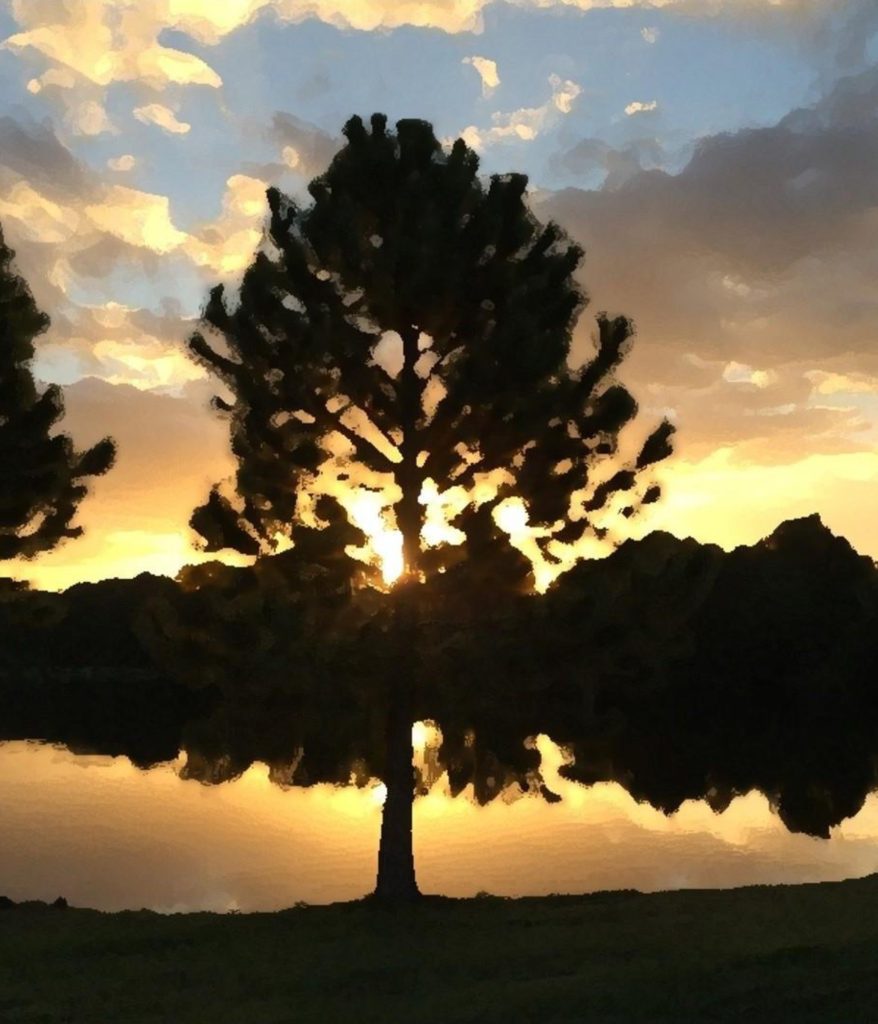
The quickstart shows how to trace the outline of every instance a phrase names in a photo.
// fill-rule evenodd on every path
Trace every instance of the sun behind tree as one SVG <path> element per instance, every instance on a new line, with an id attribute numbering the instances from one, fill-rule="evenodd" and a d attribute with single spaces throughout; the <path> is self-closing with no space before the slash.
<path id="1" fill-rule="evenodd" d="M 389 132 L 384 115 L 375 114 L 369 131 L 357 116 L 345 124 L 346 145 L 309 188 L 313 201 L 305 208 L 269 188 L 270 221 L 265 245 L 244 276 L 237 305 L 227 305 L 222 285 L 213 290 L 204 312 L 204 329 L 190 338 L 190 349 L 230 390 L 214 404 L 231 416 L 231 440 L 238 471 L 228 492 L 218 485 L 191 519 L 210 551 L 231 548 L 249 555 L 271 554 L 326 523 L 323 553 L 337 562 L 351 542 L 343 508 L 357 489 L 381 494 L 402 537 L 403 566 L 397 624 L 410 652 L 417 648 L 419 583 L 465 559 L 482 564 L 510 552 L 502 512 L 513 497 L 548 559 L 557 543 L 574 546 L 590 535 L 603 538 L 613 515 L 630 516 L 661 493 L 648 470 L 668 455 L 673 427 L 663 420 L 626 464 L 617 465 L 619 432 L 637 415 L 636 401 L 613 377 L 629 348 L 633 328 L 628 318 L 597 315 L 596 352 L 587 365 L 573 369 L 568 362 L 573 328 L 586 300 L 573 275 L 584 255 L 556 224 L 541 225 L 526 206 L 526 177 L 516 173 L 480 180 L 477 156 L 460 139 L 446 151 L 427 122 L 405 119 Z M 384 809 L 376 893 L 393 900 L 417 895 L 412 854 L 412 688 L 416 670 L 414 653 L 408 665 L 396 664 L 387 713 Z M 427 494 L 445 510 L 457 543 L 437 543 L 427 524 Z"/>

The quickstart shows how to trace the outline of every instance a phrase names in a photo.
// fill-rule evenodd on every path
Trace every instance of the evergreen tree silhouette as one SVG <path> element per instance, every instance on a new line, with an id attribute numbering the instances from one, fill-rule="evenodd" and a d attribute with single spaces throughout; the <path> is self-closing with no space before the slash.
<path id="1" fill-rule="evenodd" d="M 79 505 L 87 492 L 86 479 L 105 473 L 113 464 L 116 448 L 108 437 L 86 451 L 77 451 L 68 435 L 50 432 L 63 414 L 62 390 L 54 384 L 38 392 L 29 365 L 34 356 L 34 339 L 47 329 L 50 319 L 38 309 L 27 284 L 13 269 L 14 252 L 6 245 L 0 228 L 0 481 L 0 559 L 31 558 L 51 549 L 64 540 L 82 535 L 82 527 L 71 525 Z"/>
<path id="2" fill-rule="evenodd" d="M 227 302 L 222 285 L 213 289 L 189 348 L 227 387 L 232 397 L 216 397 L 216 407 L 229 415 L 236 474 L 229 492 L 217 485 L 190 521 L 211 551 L 231 548 L 249 555 L 269 554 L 309 522 L 316 472 L 334 455 L 340 481 L 385 490 L 402 540 L 405 572 L 389 599 L 395 610 L 394 656 L 386 719 L 385 799 L 375 895 L 394 901 L 418 896 L 412 853 L 413 780 L 411 730 L 424 580 L 466 558 L 472 565 L 471 580 L 499 557 L 492 585 L 526 589 L 527 564 L 512 551 L 493 514 L 512 495 L 524 501 L 530 525 L 543 531 L 537 542 L 550 559 L 554 543 L 574 544 L 590 533 L 603 538 L 614 515 L 630 516 L 660 496 L 649 470 L 669 454 L 673 426 L 661 421 L 630 459 L 619 465 L 619 433 L 637 415 L 637 402 L 614 377 L 630 346 L 633 330 L 629 319 L 598 314 L 594 356 L 578 369 L 568 365 L 573 328 L 587 299 L 573 276 L 584 254 L 555 223 L 541 224 L 526 206 L 526 176 L 513 173 L 480 180 L 477 155 L 460 139 L 447 151 L 424 120 L 401 120 L 392 132 L 378 113 L 368 128 L 355 116 L 345 126 L 346 145 L 309 187 L 312 202 L 302 207 L 276 189 L 268 190 L 270 215 L 266 243 L 244 276 L 237 305 Z M 494 496 L 471 502 L 452 521 L 466 539 L 462 545 L 426 546 L 423 486 L 471 488 L 488 473 L 498 482 Z M 321 520 L 338 526 L 345 516 L 325 510 L 339 499 L 323 495 Z M 345 547 L 326 543 L 321 557 L 340 563 Z"/>

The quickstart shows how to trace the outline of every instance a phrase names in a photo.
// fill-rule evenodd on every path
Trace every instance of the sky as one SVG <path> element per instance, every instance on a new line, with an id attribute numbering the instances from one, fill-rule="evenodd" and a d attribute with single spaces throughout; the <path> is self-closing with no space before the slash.
<path id="1" fill-rule="evenodd" d="M 627 313 L 639 328 L 635 348 L 620 376 L 639 400 L 644 420 L 670 416 L 678 428 L 677 452 L 662 470 L 665 497 L 630 532 L 662 529 L 731 547 L 763 538 L 782 520 L 815 512 L 863 553 L 878 559 L 878 19 L 873 0 L 275 0 L 1 0 L 0 19 L 0 220 L 19 267 L 53 324 L 38 342 L 35 376 L 65 386 L 67 414 L 62 425 L 81 448 L 110 433 L 119 443 L 118 465 L 95 484 L 79 515 L 86 536 L 12 570 L 44 588 L 147 571 L 172 573 L 198 557 L 187 519 L 213 482 L 232 471 L 226 425 L 207 408 L 213 385 L 185 355 L 185 342 L 214 283 L 235 287 L 261 240 L 269 184 L 299 197 L 338 149 L 342 124 L 352 113 L 427 118 L 444 141 L 462 137 L 479 153 L 484 174 L 525 171 L 536 216 L 555 220 L 586 248 L 582 278 L 591 300 L 574 334 L 574 357 L 588 357 L 596 312 Z"/>

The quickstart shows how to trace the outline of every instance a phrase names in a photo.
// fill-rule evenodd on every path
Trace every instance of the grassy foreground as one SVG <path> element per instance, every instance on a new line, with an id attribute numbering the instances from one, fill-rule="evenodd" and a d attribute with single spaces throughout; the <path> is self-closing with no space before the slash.
<path id="1" fill-rule="evenodd" d="M 22 905 L 0 911 L 0 1020 L 5 1024 L 140 1024 L 291 1024 L 353 1022 L 438 1024 L 672 1021 L 678 1024 L 707 1021 L 878 1022 L 878 875 L 861 880 L 808 886 L 758 887 L 727 891 L 686 891 L 648 895 L 626 892 L 530 899 L 437 900 L 394 912 L 364 903 L 298 908 L 273 914 L 161 916 L 147 911 L 106 914 L 93 911 Z"/>

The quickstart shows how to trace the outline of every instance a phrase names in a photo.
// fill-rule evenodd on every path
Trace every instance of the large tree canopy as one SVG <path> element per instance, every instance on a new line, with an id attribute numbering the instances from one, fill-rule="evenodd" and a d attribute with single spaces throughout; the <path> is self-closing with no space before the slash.
<path id="1" fill-rule="evenodd" d="M 34 339 L 49 326 L 49 318 L 38 310 L 28 286 L 12 267 L 13 251 L 6 246 L 0 230 L 0 482 L 0 560 L 22 557 L 30 558 L 82 533 L 82 527 L 71 525 L 79 504 L 87 492 L 86 478 L 106 473 L 115 459 L 115 445 L 107 438 L 85 451 L 76 451 L 69 435 L 50 432 L 63 414 L 62 389 L 53 385 L 38 392 L 29 365 L 34 356 Z"/>
<path id="2" fill-rule="evenodd" d="M 574 542 L 590 531 L 604 534 L 600 516 L 624 493 L 626 516 L 660 495 L 645 471 L 670 453 L 671 424 L 662 422 L 623 466 L 614 464 L 620 430 L 638 411 L 633 397 L 613 376 L 628 349 L 633 328 L 627 318 L 598 315 L 595 356 L 583 367 L 569 366 L 571 332 L 586 298 L 573 276 L 583 254 L 555 224 L 541 225 L 527 208 L 524 175 L 494 176 L 486 187 L 478 175 L 478 158 L 460 139 L 446 152 L 426 122 L 405 120 L 391 133 L 382 115 L 373 115 L 370 132 L 356 116 L 345 127 L 347 145 L 309 187 L 313 202 L 302 208 L 273 188 L 267 193 L 271 212 L 267 243 L 245 275 L 236 307 L 228 305 L 221 286 L 213 290 L 203 318 L 208 329 L 193 336 L 190 350 L 227 384 L 233 395 L 216 403 L 232 414 L 232 446 L 239 463 L 234 496 L 215 491 L 191 521 L 212 551 L 228 546 L 250 554 L 272 549 L 295 530 L 302 494 L 314 488 L 314 474 L 332 452 L 347 483 L 387 489 L 403 539 L 406 568 L 414 576 L 443 566 L 463 549 L 422 551 L 423 487 L 431 480 L 440 494 L 494 474 L 499 487 L 489 501 L 458 506 L 453 525 L 470 538 L 494 531 L 490 509 L 511 493 L 523 499 L 542 546 Z"/>

